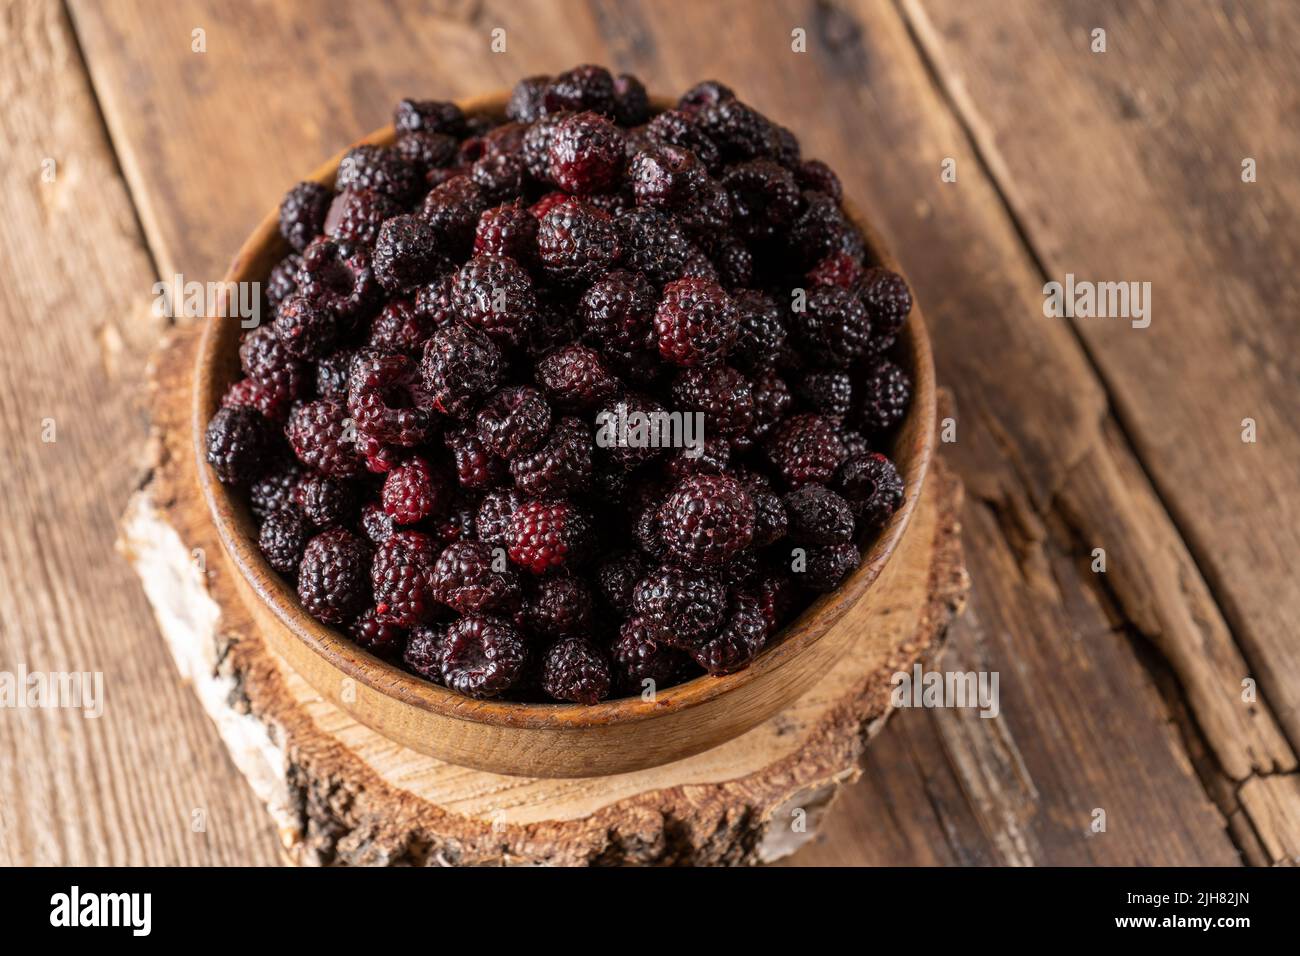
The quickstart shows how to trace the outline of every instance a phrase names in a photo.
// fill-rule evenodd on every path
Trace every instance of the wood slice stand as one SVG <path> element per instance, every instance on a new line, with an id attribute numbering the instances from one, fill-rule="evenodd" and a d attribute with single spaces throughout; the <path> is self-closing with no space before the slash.
<path id="1" fill-rule="evenodd" d="M 503 776 L 449 765 L 393 744 L 320 697 L 265 645 L 236 594 L 228 565 L 197 488 L 188 418 L 196 328 L 174 331 L 154 358 L 152 470 L 123 518 L 121 547 L 141 578 L 173 657 L 215 723 L 235 763 L 273 816 L 289 859 L 298 864 L 427 865 L 751 864 L 779 859 L 809 840 L 838 790 L 859 777 L 865 745 L 889 717 L 890 675 L 936 655 L 948 623 L 963 604 L 968 587 L 959 537 L 960 482 L 937 460 L 899 550 L 862 603 L 871 621 L 852 650 L 792 707 L 730 743 L 673 764 L 617 776 L 576 779 L 539 779 Z"/>

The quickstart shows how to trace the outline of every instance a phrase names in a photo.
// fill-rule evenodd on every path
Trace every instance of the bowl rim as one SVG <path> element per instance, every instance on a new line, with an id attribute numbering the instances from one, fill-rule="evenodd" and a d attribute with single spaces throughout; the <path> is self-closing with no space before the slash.
<path id="1" fill-rule="evenodd" d="M 573 730 L 648 720 L 697 707 L 748 684 L 780 668 L 825 635 L 879 578 L 911 521 L 932 459 L 937 398 L 931 347 L 920 306 L 915 302 L 895 348 L 902 348 L 910 361 L 914 386 L 913 403 L 895 436 L 916 430 L 915 455 L 899 469 L 905 483 L 905 501 L 878 534 L 856 571 L 836 591 L 819 596 L 779 632 L 781 639 L 765 648 L 746 669 L 723 676 L 703 675 L 656 692 L 652 702 L 638 696 L 610 699 L 591 705 L 564 703 L 531 703 L 469 698 L 413 675 L 357 646 L 340 631 L 316 621 L 302 609 L 294 589 L 269 567 L 256 546 L 256 533 L 248 507 L 218 480 L 206 460 L 204 432 L 229 379 L 218 370 L 229 367 L 228 340 L 238 341 L 239 320 L 207 316 L 195 357 L 190 420 L 199 486 L 227 556 L 257 598 L 270 609 L 277 621 L 337 671 L 390 698 L 441 717 L 473 723 L 525 729 Z M 232 288 L 235 282 L 264 280 L 245 273 L 270 245 L 288 251 L 279 233 L 277 207 L 258 224 L 239 249 L 222 280 L 221 290 Z M 391 124 L 361 138 L 317 168 L 308 178 L 332 187 L 338 165 L 349 149 L 361 144 L 388 145 L 396 138 Z M 903 273 L 868 221 L 849 200 L 842 201 L 846 213 L 863 234 L 868 249 L 881 265 Z M 466 114 L 502 115 L 510 91 L 499 91 L 456 101 Z M 671 108 L 673 101 L 662 97 L 650 98 L 654 111 Z"/>

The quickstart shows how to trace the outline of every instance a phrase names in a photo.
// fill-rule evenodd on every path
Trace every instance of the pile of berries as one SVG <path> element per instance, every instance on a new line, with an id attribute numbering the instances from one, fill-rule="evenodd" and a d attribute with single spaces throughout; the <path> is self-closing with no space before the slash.
<path id="1" fill-rule="evenodd" d="M 638 79 L 584 65 L 557 76 L 526 78 L 514 88 L 504 119 L 465 114 L 452 103 L 404 100 L 396 108 L 394 146 L 360 146 L 346 154 L 333 187 L 301 182 L 282 201 L 281 232 L 289 250 L 264 285 L 271 321 L 245 334 L 240 350 L 242 371 L 207 428 L 208 461 L 221 481 L 245 488 L 266 562 L 295 584 L 304 610 L 373 653 L 467 696 L 587 703 L 746 667 L 815 593 L 835 590 L 860 563 L 861 550 L 903 501 L 903 481 L 882 450 L 909 407 L 912 380 L 890 356 L 912 302 L 902 278 L 868 261 L 861 235 L 841 207 L 841 182 L 824 162 L 802 158 L 798 139 L 716 82 L 699 83 L 669 110 L 653 116 Z M 699 415 L 703 442 L 686 448 L 601 440 L 609 422 L 634 413 Z"/>

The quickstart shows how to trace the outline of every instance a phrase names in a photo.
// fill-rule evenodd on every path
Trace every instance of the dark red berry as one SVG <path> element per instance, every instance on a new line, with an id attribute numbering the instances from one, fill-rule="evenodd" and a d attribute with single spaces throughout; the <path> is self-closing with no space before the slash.
<path id="1" fill-rule="evenodd" d="M 356 504 L 356 489 L 351 481 L 332 477 L 319 472 L 307 472 L 301 476 L 293 491 L 293 501 L 308 519 L 319 529 L 350 522 L 355 512 Z"/>
<path id="2" fill-rule="evenodd" d="M 843 192 L 841 183 L 838 177 L 828 165 L 820 160 L 811 159 L 801 162 L 795 169 L 795 175 L 801 189 L 817 191 L 826 194 L 838 201 L 842 199 Z"/>
<path id="3" fill-rule="evenodd" d="M 751 383 L 751 392 L 754 402 L 754 415 L 751 433 L 755 438 L 761 438 L 768 434 L 785 415 L 793 402 L 793 397 L 787 384 L 774 370 L 768 369 L 756 374 Z"/>
<path id="4" fill-rule="evenodd" d="M 770 295 L 752 290 L 743 290 L 734 296 L 739 318 L 739 328 L 733 354 L 736 363 L 742 367 L 755 370 L 772 366 L 777 359 L 786 340 L 787 332 L 782 308 Z"/>
<path id="5" fill-rule="evenodd" d="M 511 517 L 508 532 L 507 543 L 510 560 L 536 574 L 542 574 L 551 569 L 574 565 L 583 562 L 592 546 L 593 529 L 588 516 L 569 501 L 529 501 L 521 505 Z"/>
<path id="6" fill-rule="evenodd" d="M 302 462 L 336 478 L 353 477 L 361 473 L 363 467 L 355 446 L 354 429 L 344 406 L 327 400 L 318 400 L 300 405 L 291 413 L 286 432 L 295 453 Z"/>
<path id="7" fill-rule="evenodd" d="M 326 306 L 299 293 L 294 293 L 281 302 L 271 326 L 272 331 L 287 353 L 298 360 L 317 360 L 332 350 L 347 329 L 339 321 L 338 315 Z"/>
<path id="8" fill-rule="evenodd" d="M 296 253 L 292 253 L 273 266 L 264 285 L 263 289 L 270 312 L 274 313 L 283 299 L 297 290 L 297 276 L 302 266 L 302 257 Z"/>
<path id="9" fill-rule="evenodd" d="M 452 102 L 438 101 L 419 101 L 411 99 L 403 99 L 395 109 L 394 124 L 397 130 L 404 133 L 422 132 L 444 134 L 456 137 L 464 136 L 466 130 L 466 119 L 459 106 Z"/>
<path id="10" fill-rule="evenodd" d="M 658 295 L 643 274 L 621 269 L 612 271 L 591 285 L 579 300 L 578 310 L 583 326 L 585 340 L 608 356 L 639 355 L 656 346 L 653 325 Z"/>
<path id="11" fill-rule="evenodd" d="M 399 215 L 386 220 L 378 232 L 373 255 L 373 271 L 378 282 L 390 292 L 405 289 L 427 281 L 442 268 L 445 262 L 439 250 L 437 234 L 431 226 L 411 215 Z"/>
<path id="12" fill-rule="evenodd" d="M 472 246 L 478 221 L 483 212 L 491 205 L 480 186 L 468 176 L 457 175 L 433 188 L 424 199 L 419 214 L 435 231 L 439 238 L 440 248 L 444 255 L 462 259 Z"/>
<path id="13" fill-rule="evenodd" d="M 414 530 L 397 530 L 376 546 L 371 574 L 371 583 L 378 617 L 382 621 L 408 627 L 427 621 L 434 613 L 433 569 L 439 553 L 436 542 L 428 535 Z"/>
<path id="14" fill-rule="evenodd" d="M 844 252 L 835 252 L 827 256 L 817 263 L 807 274 L 808 284 L 812 286 L 829 285 L 849 289 L 857 287 L 865 274 L 861 265 L 857 259 Z"/>
<path id="15" fill-rule="evenodd" d="M 469 427 L 445 432 L 444 443 L 453 456 L 458 482 L 462 488 L 475 489 L 485 488 L 498 484 L 506 475 L 506 463 L 488 450 L 474 429 Z"/>
<path id="16" fill-rule="evenodd" d="M 618 383 L 597 351 L 579 344 L 571 344 L 554 350 L 537 363 L 536 380 L 545 391 L 548 398 L 562 409 L 569 410 L 589 409 L 612 397 L 618 390 Z"/>
<path id="17" fill-rule="evenodd" d="M 507 546 L 509 524 L 511 517 L 525 499 L 513 488 L 497 488 L 487 492 L 480 502 L 475 519 L 475 527 L 479 540 L 493 546 Z"/>
<path id="18" fill-rule="evenodd" d="M 461 614 L 491 611 L 508 616 L 522 606 L 522 593 L 516 569 L 507 562 L 505 553 L 483 542 L 464 540 L 449 544 L 439 557 L 432 573 L 432 593 L 437 600 Z"/>
<path id="19" fill-rule="evenodd" d="M 716 80 L 706 80 L 694 85 L 681 96 L 676 107 L 687 114 L 693 114 L 704 108 L 718 103 L 725 100 L 735 100 L 735 94 L 729 87 Z"/>
<path id="20" fill-rule="evenodd" d="M 617 99 L 613 77 L 606 68 L 593 65 L 583 65 L 555 76 L 546 87 L 543 93 L 543 103 L 546 113 L 554 113 L 564 110 L 578 111 L 591 110 L 611 117 L 615 115 Z"/>
<path id="21" fill-rule="evenodd" d="M 269 464 L 274 447 L 273 426 L 269 419 L 255 409 L 247 407 L 223 407 L 214 414 L 207 427 L 205 435 L 207 460 L 221 481 L 228 484 L 246 484 L 259 477 Z"/>
<path id="22" fill-rule="evenodd" d="M 679 208 L 695 199 L 700 193 L 708 176 L 705 166 L 690 149 L 665 143 L 652 142 L 649 146 L 634 155 L 629 165 L 628 174 L 637 203 L 672 210 Z"/>
<path id="23" fill-rule="evenodd" d="M 251 379 L 241 379 L 230 386 L 222 397 L 221 403 L 222 407 L 245 407 L 254 409 L 272 421 L 281 423 L 287 415 L 291 401 L 291 396 L 283 387 L 275 383 L 266 383 Z"/>
<path id="24" fill-rule="evenodd" d="M 394 147 L 404 160 L 410 163 L 427 182 L 430 174 L 435 171 L 441 173 L 454 161 L 459 143 L 454 137 L 442 133 L 415 131 L 399 135 Z"/>
<path id="25" fill-rule="evenodd" d="M 891 346 L 902 327 L 912 307 L 912 296 L 905 280 L 897 274 L 882 268 L 872 268 L 866 272 L 861 282 L 861 293 L 871 320 L 873 339 L 871 346 L 874 351 L 883 351 Z"/>
<path id="26" fill-rule="evenodd" d="M 593 112 L 587 111 L 567 116 L 555 127 L 549 139 L 548 152 L 549 180 L 569 193 L 586 194 L 606 192 L 621 178 L 625 161 L 624 138 L 621 130 L 608 119 Z"/>
<path id="27" fill-rule="evenodd" d="M 360 524 L 367 537 L 375 544 L 379 544 L 386 540 L 397 529 L 393 517 L 385 512 L 381 504 L 374 502 L 368 502 L 362 506 Z"/>
<path id="28" fill-rule="evenodd" d="M 519 200 L 488 209 L 481 215 L 476 228 L 474 243 L 474 254 L 481 255 L 508 257 L 523 265 L 535 263 L 537 259 L 537 243 L 538 221 Z"/>
<path id="29" fill-rule="evenodd" d="M 367 542 L 346 529 L 334 528 L 320 533 L 308 542 L 299 566 L 297 591 L 304 609 L 323 624 L 345 624 L 358 615 L 369 604 L 371 551 Z"/>
<path id="30" fill-rule="evenodd" d="M 419 191 L 421 180 L 417 170 L 397 151 L 391 148 L 373 145 L 356 146 L 345 154 L 339 165 L 336 180 L 336 188 L 340 191 L 366 189 L 374 190 L 389 196 L 401 204 L 410 201 Z"/>
<path id="31" fill-rule="evenodd" d="M 710 172 L 717 171 L 721 165 L 721 154 L 716 143 L 700 129 L 693 116 L 679 110 L 668 110 L 654 117 L 645 127 L 645 135 L 649 141 L 681 147 L 694 153 Z"/>
<path id="32" fill-rule="evenodd" d="M 853 394 L 851 377 L 848 372 L 836 370 L 816 370 L 803 373 L 796 381 L 795 394 L 807 409 L 833 419 L 841 419 L 848 415 L 852 407 Z"/>
<path id="33" fill-rule="evenodd" d="M 307 543 L 314 534 L 312 523 L 298 509 L 284 509 L 267 515 L 259 530 L 258 542 L 259 550 L 272 568 L 285 577 L 295 578 Z"/>
<path id="34" fill-rule="evenodd" d="M 847 543 L 852 540 L 854 529 L 854 518 L 847 502 L 839 495 L 822 485 L 810 483 L 786 494 L 783 501 L 789 520 L 789 534 L 792 540 L 800 544 L 827 545 Z"/>
<path id="35" fill-rule="evenodd" d="M 610 214 L 590 204 L 577 199 L 567 199 L 551 207 L 540 219 L 538 235 L 538 254 L 545 272 L 552 280 L 562 284 L 574 284 L 594 281 L 616 264 L 623 253 L 618 231 Z"/>
<path id="36" fill-rule="evenodd" d="M 738 332 L 739 313 L 730 296 L 717 284 L 704 279 L 688 278 L 669 283 L 656 313 L 654 324 L 660 354 L 668 361 L 686 367 L 711 365 L 721 361 L 735 340 Z"/>
<path id="37" fill-rule="evenodd" d="M 714 634 L 724 621 L 726 613 L 726 590 L 718 581 L 696 572 L 665 566 L 647 575 L 634 587 L 631 606 L 633 613 L 640 616 L 660 631 L 660 639 L 673 646 L 688 649 L 701 644 Z"/>
<path id="38" fill-rule="evenodd" d="M 349 626 L 348 631 L 353 640 L 364 649 L 382 658 L 392 660 L 402 655 L 407 633 L 405 629 L 397 625 L 381 620 L 375 608 L 371 607 L 362 612 Z"/>
<path id="39" fill-rule="evenodd" d="M 641 616 L 631 616 L 625 620 L 611 647 L 612 664 L 620 686 L 630 693 L 641 693 L 648 687 L 653 690 L 669 686 L 676 681 L 683 671 L 684 659 L 682 653 L 662 639 L 662 630 Z"/>
<path id="40" fill-rule="evenodd" d="M 691 649 L 691 655 L 697 663 L 712 675 L 721 675 L 735 672 L 748 666 L 763 648 L 766 642 L 769 630 L 768 620 L 758 599 L 750 594 L 738 594 L 733 601 L 727 622 L 715 637 Z"/>
<path id="41" fill-rule="evenodd" d="M 628 268 L 644 273 L 652 282 L 660 285 L 682 277 L 690 264 L 699 262 L 703 257 L 699 249 L 689 238 L 676 218 L 652 207 L 637 207 L 618 214 L 617 223 L 624 260 Z"/>
<path id="42" fill-rule="evenodd" d="M 842 464 L 836 476 L 835 485 L 863 526 L 867 528 L 879 527 L 889 520 L 901 505 L 904 497 L 904 483 L 892 461 L 882 454 L 870 452 L 852 457 Z"/>
<path id="43" fill-rule="evenodd" d="M 414 524 L 442 511 L 450 504 L 451 489 L 445 478 L 439 473 L 433 471 L 425 459 L 414 457 L 391 469 L 386 475 L 381 495 L 383 509 L 396 523 L 404 525 Z"/>
<path id="44" fill-rule="evenodd" d="M 781 147 L 776 129 L 770 121 L 756 110 L 733 98 L 721 98 L 697 111 L 695 118 L 702 132 L 717 144 L 725 161 L 738 161 L 777 156 Z"/>
<path id="45" fill-rule="evenodd" d="M 514 686 L 522 676 L 528 655 L 524 639 L 512 625 L 501 618 L 473 613 L 456 621 L 449 626 L 442 644 L 441 664 L 443 681 L 448 688 L 470 697 L 481 698 L 495 697 Z"/>
<path id="46" fill-rule="evenodd" d="M 861 381 L 861 419 L 863 427 L 870 432 L 885 432 L 899 424 L 905 416 L 911 401 L 912 389 L 911 377 L 900 367 L 887 359 L 878 359 L 867 371 Z"/>
<path id="47" fill-rule="evenodd" d="M 550 430 L 552 418 L 551 408 L 538 390 L 528 386 L 512 386 L 500 390 L 489 397 L 477 414 L 476 422 L 478 438 L 489 451 L 500 458 L 508 460 L 537 448 Z"/>
<path id="48" fill-rule="evenodd" d="M 799 189 L 791 173 L 776 162 L 766 159 L 757 159 L 730 167 L 721 179 L 730 196 L 734 223 L 745 238 L 752 242 L 766 241 L 789 228 L 799 211 L 801 197 Z"/>
<path id="49" fill-rule="evenodd" d="M 634 586 L 643 577 L 646 570 L 644 559 L 637 551 L 626 551 L 606 559 L 599 564 L 596 570 L 596 582 L 600 595 L 609 609 L 619 614 L 626 614 L 629 606 Z"/>
<path id="50" fill-rule="evenodd" d="M 327 310 L 337 317 L 344 333 L 350 331 L 354 323 L 371 312 L 381 291 L 373 277 L 369 256 L 364 248 L 321 238 L 312 242 L 302 254 L 302 266 L 297 277 L 298 292 L 311 302 Z M 330 350 L 313 350 L 318 355 Z"/>
<path id="51" fill-rule="evenodd" d="M 331 400 L 344 405 L 347 400 L 347 393 L 352 363 L 357 353 L 352 349 L 340 349 L 322 357 L 316 367 L 316 388 L 318 398 Z"/>
<path id="52" fill-rule="evenodd" d="M 450 290 L 450 305 L 462 322 L 486 333 L 502 347 L 518 347 L 529 336 L 538 319 L 538 304 L 529 272 L 513 259 L 483 255 L 469 260 L 457 273 Z"/>
<path id="53" fill-rule="evenodd" d="M 834 198 L 823 193 L 806 190 L 803 194 L 803 211 L 786 236 L 786 247 L 792 260 L 807 268 L 835 253 L 845 253 L 859 262 L 864 258 L 864 244 L 860 232 L 848 219 Z"/>
<path id="54" fill-rule="evenodd" d="M 695 475 L 681 481 L 660 509 L 661 534 L 670 552 L 678 560 L 689 567 L 710 568 L 724 564 L 752 542 L 755 519 L 754 503 L 739 481 L 726 476 Z"/>
<path id="55" fill-rule="evenodd" d="M 371 348 L 391 352 L 400 352 L 418 358 L 422 354 L 424 343 L 430 338 L 437 327 L 434 321 L 425 313 L 418 309 L 409 298 L 390 299 L 371 322 L 368 344 Z M 348 353 L 347 371 L 350 372 L 350 364 L 353 353 Z"/>
<path id="56" fill-rule="evenodd" d="M 835 427 L 827 418 L 813 414 L 798 414 L 785 419 L 773 432 L 766 446 L 768 457 L 781 476 L 792 489 L 809 482 L 828 483 L 846 456 L 846 451 Z"/>
<path id="57" fill-rule="evenodd" d="M 423 382 L 435 408 L 452 418 L 463 419 L 470 415 L 477 403 L 496 389 L 502 374 L 502 358 L 499 349 L 486 334 L 461 325 L 454 325 L 437 331 L 426 343 L 422 363 Z"/>
<path id="58" fill-rule="evenodd" d="M 311 241 L 323 232 L 326 215 L 333 197 L 331 191 L 320 183 L 309 181 L 297 183 L 285 196 L 281 203 L 279 213 L 280 233 L 292 248 L 299 252 L 303 251 Z"/>
<path id="59" fill-rule="evenodd" d="M 822 593 L 827 593 L 838 588 L 861 563 L 861 555 L 857 544 L 844 544 L 809 547 L 806 551 L 806 565 L 803 573 L 796 575 L 798 582 L 808 589 Z"/>
<path id="60" fill-rule="evenodd" d="M 298 482 L 304 473 L 303 466 L 291 457 L 287 456 L 282 460 L 278 461 L 270 466 L 261 477 L 252 482 L 249 488 L 250 509 L 258 520 L 263 520 L 270 514 L 285 508 L 296 508 L 295 493 Z"/>
<path id="61" fill-rule="evenodd" d="M 404 212 L 403 206 L 394 198 L 377 190 L 359 188 L 343 190 L 333 199 L 324 224 L 324 232 L 330 239 L 360 247 L 373 246 L 385 221 Z"/>
<path id="62" fill-rule="evenodd" d="M 406 667 L 417 675 L 438 684 L 443 682 L 442 665 L 446 634 L 448 629 L 447 625 L 432 624 L 418 626 L 410 630 L 407 640 L 402 659 Z"/>
<path id="63" fill-rule="evenodd" d="M 554 699 L 592 705 L 609 696 L 612 681 L 608 662 L 598 649 L 584 637 L 568 637 L 558 641 L 547 650 L 542 661 L 542 689 Z"/>
<path id="64" fill-rule="evenodd" d="M 530 123 L 540 118 L 544 111 L 544 96 L 546 88 L 550 81 L 550 76 L 539 75 L 522 79 L 515 84 L 505 110 L 507 118 L 516 122 Z"/>
<path id="65" fill-rule="evenodd" d="M 509 462 L 509 469 L 519 490 L 529 497 L 560 497 L 584 490 L 590 485 L 593 468 L 594 444 L 590 428 L 577 418 L 565 417 L 556 423 L 551 433 L 535 451 L 518 455 Z"/>
<path id="66" fill-rule="evenodd" d="M 629 74 L 620 74 L 614 79 L 615 101 L 615 116 L 619 124 L 626 127 L 636 126 L 646 121 L 649 117 L 650 110 L 648 94 L 644 86 L 638 78 Z"/>
<path id="67" fill-rule="evenodd" d="M 682 371 L 672 385 L 672 398 L 679 410 L 702 413 L 704 417 L 704 433 L 706 437 L 731 438 L 748 433 L 753 423 L 754 401 L 749 382 L 735 369 L 720 365 L 707 368 L 689 368 Z"/>
<path id="68" fill-rule="evenodd" d="M 588 585 L 580 577 L 565 575 L 553 575 L 537 579 L 525 604 L 525 617 L 531 632 L 549 639 L 556 639 L 587 634 L 591 629 L 593 610 L 593 599 Z"/>
<path id="69" fill-rule="evenodd" d="M 801 347 L 810 358 L 819 364 L 842 367 L 866 353 L 871 335 L 871 324 L 866 308 L 861 298 L 855 291 L 833 286 L 821 286 L 808 290 L 803 310 L 794 312 L 792 316 L 793 326 Z"/>

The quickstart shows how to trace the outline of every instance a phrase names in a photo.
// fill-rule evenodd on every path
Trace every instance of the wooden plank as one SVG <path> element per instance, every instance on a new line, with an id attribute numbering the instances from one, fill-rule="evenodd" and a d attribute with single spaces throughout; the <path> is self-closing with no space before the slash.
<path id="1" fill-rule="evenodd" d="M 1070 476 L 1102 446 L 1107 397 L 1067 326 L 1041 321 L 1040 278 L 995 190 L 928 75 L 896 10 L 886 4 L 483 4 L 469 22 L 428 23 L 415 8 L 393 5 L 363 14 L 337 3 L 301 8 L 259 6 L 238 24 L 213 3 L 98 5 L 74 2 L 77 24 L 128 178 L 139 192 L 159 260 L 216 271 L 259 215 L 304 168 L 385 119 L 392 100 L 410 94 L 451 96 L 589 58 L 640 72 L 656 90 L 681 89 L 705 72 L 716 74 L 762 109 L 799 128 L 809 153 L 829 160 L 884 228 L 914 278 L 936 333 L 941 375 L 958 392 L 959 440 L 948 449 L 973 494 L 965 519 L 977 590 L 974 616 L 953 636 L 955 661 L 1003 674 L 1003 716 L 998 721 L 935 713 L 926 755 L 915 755 L 887 728 L 882 758 L 902 761 L 856 792 L 852 819 L 863 820 L 892 802 L 927 846 L 912 845 L 915 862 L 943 855 L 1000 862 L 1235 863 L 1225 819 L 1205 796 L 1134 647 L 1114 622 L 1114 604 L 1077 553 L 1077 533 L 1051 509 Z M 938 774 L 945 757 L 968 803 L 953 814 L 914 809 L 895 789 L 906 775 Z M 202 62 L 175 38 L 206 24 L 210 50 Z M 486 56 L 489 29 L 507 26 L 508 53 Z M 1111 838 L 1090 833 L 1091 812 L 1107 809 Z M 183 99 L 170 96 L 172 77 L 199 75 Z M 790 52 L 794 27 L 808 30 L 809 54 Z M 959 183 L 940 182 L 943 158 L 956 159 Z M 310 25 L 321 40 L 309 50 L 294 39 Z M 717 17 L 729 23 L 729 43 L 717 44 Z M 560 47 L 550 45 L 556 22 L 567 24 Z M 901 840 L 888 852 L 896 862 L 910 849 Z M 1264 736 L 1251 752 L 1273 753 Z"/>
<path id="2" fill-rule="evenodd" d="M 1300 739 L 1300 645 L 1294 638 L 1300 614 L 1300 583 L 1293 566 L 1300 547 L 1300 432 L 1294 424 L 1300 381 L 1297 362 L 1300 236 L 1282 225 L 1300 220 L 1300 180 L 1293 174 L 1300 138 L 1292 118 L 1300 109 L 1300 9 L 1288 2 L 1167 4 L 1106 2 L 1089 10 L 1041 1 L 988 7 L 950 0 L 904 0 L 907 16 L 1048 276 L 1151 283 L 1151 325 L 1138 330 L 1122 319 L 1075 319 L 1074 326 L 1107 383 L 1118 415 L 1226 615 L 1251 667 L 1238 675 L 1254 677 L 1294 746 Z M 1106 29 L 1106 52 L 1092 52 L 1092 29 Z M 1245 418 L 1257 424 L 1258 441 L 1242 441 Z M 1245 159 L 1257 163 L 1257 182 L 1243 182 Z"/>
<path id="3" fill-rule="evenodd" d="M 0 487 L 0 670 L 6 674 L 100 672 L 103 683 L 102 717 L 85 717 L 83 709 L 0 709 L 0 862 L 11 865 L 273 862 L 278 854 L 270 827 L 189 692 L 176 678 L 142 595 L 127 565 L 112 553 L 118 513 L 135 483 L 146 427 L 142 414 L 145 358 L 161 328 L 149 311 L 154 272 L 110 148 L 66 16 L 57 2 L 0 1 L 0 139 L 6 146 L 0 170 L 0 255 L 5 279 L 0 284 Z"/>

